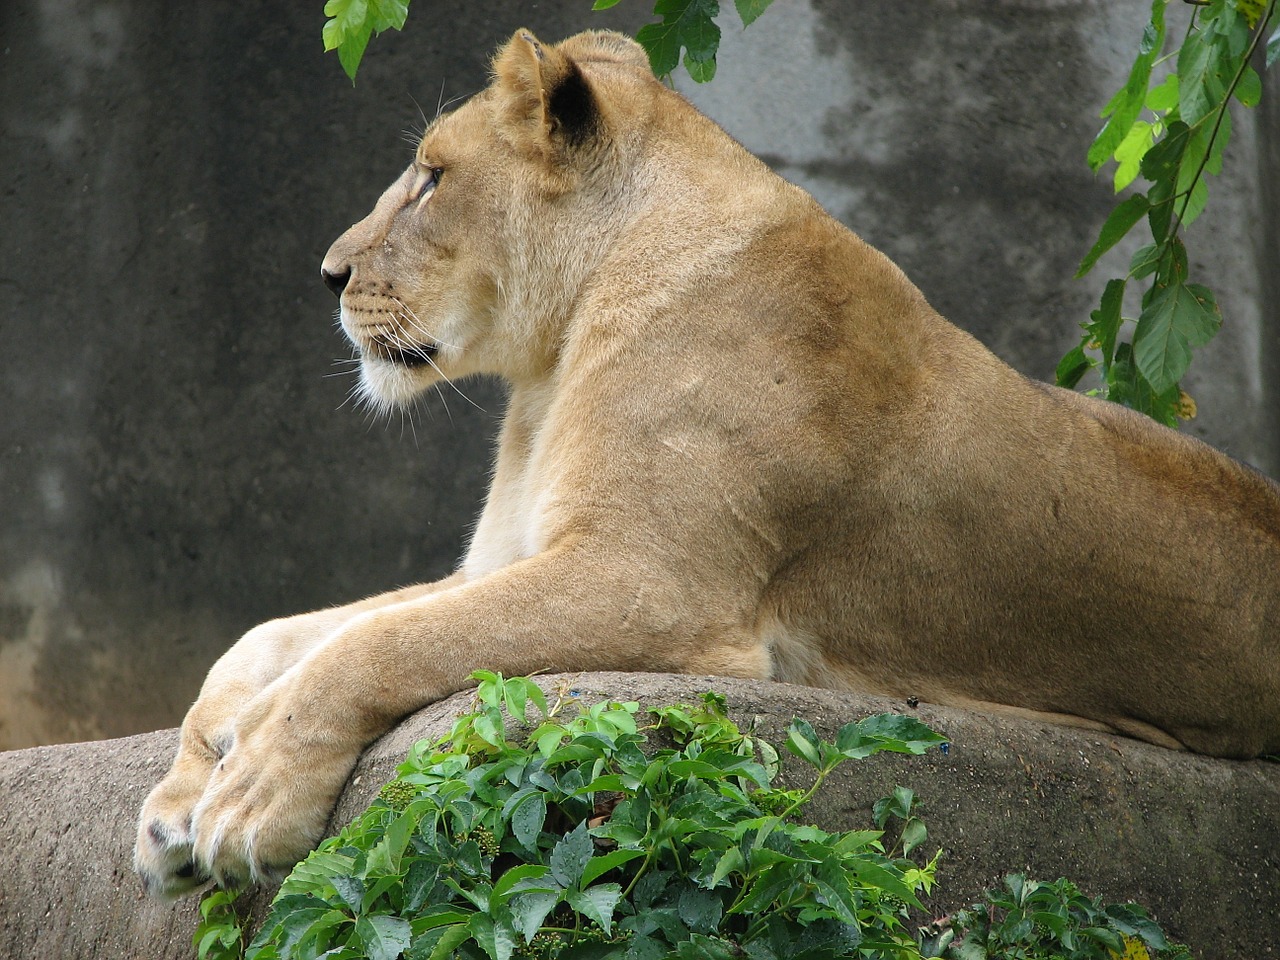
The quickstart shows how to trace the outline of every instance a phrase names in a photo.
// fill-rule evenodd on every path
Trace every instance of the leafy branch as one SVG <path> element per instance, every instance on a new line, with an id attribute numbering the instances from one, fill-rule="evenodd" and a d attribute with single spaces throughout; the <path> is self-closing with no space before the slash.
<path id="1" fill-rule="evenodd" d="M 407 17 L 409 0 L 326 0 L 323 13 L 329 18 L 323 26 L 322 37 L 325 51 L 337 50 L 341 65 L 353 83 L 370 38 L 389 29 L 402 30 Z"/>
<path id="2" fill-rule="evenodd" d="M 1138 410 L 1169 426 L 1195 415 L 1195 403 L 1179 385 L 1190 365 L 1192 350 L 1208 343 L 1218 333 L 1223 316 L 1210 289 L 1188 281 L 1188 254 L 1180 234 L 1200 216 L 1208 200 L 1207 176 L 1219 174 L 1231 132 L 1230 100 L 1252 108 L 1261 99 L 1262 82 L 1250 62 L 1277 17 L 1277 0 L 1198 0 L 1179 49 L 1165 57 L 1167 0 L 1155 0 L 1129 78 L 1101 112 L 1106 121 L 1087 154 L 1093 171 L 1115 160 L 1114 187 L 1120 193 L 1140 176 L 1150 184 L 1144 193 L 1133 193 L 1112 211 L 1075 275 L 1082 277 L 1145 217 L 1152 241 L 1135 251 L 1125 277 L 1109 280 L 1080 342 L 1061 360 L 1056 373 L 1058 385 L 1074 388 L 1088 370 L 1097 368 L 1102 382 L 1099 394 Z M 1128 281 L 1153 278 L 1141 297 L 1141 310 L 1135 321 L 1122 315 Z M 1280 56 L 1280 29 L 1267 41 L 1267 66 Z M 1156 84 L 1151 83 L 1155 67 L 1171 62 L 1174 68 Z"/>
<path id="3" fill-rule="evenodd" d="M 841 960 L 855 956 L 918 960 L 922 957 L 1099 960 L 1186 960 L 1138 906 L 1088 900 L 1066 879 L 1050 884 L 1011 877 L 983 903 L 909 935 L 905 922 L 933 889 L 940 853 L 923 865 L 907 858 L 927 837 L 914 792 L 900 786 L 873 806 L 876 829 L 829 832 L 795 820 L 836 767 L 881 753 L 922 754 L 944 739 L 912 716 L 883 714 L 847 724 L 828 742 L 799 718 L 787 728 L 785 749 L 814 770 L 808 788 L 777 787 L 779 751 L 729 718 L 723 696 L 707 692 L 696 704 L 655 708 L 643 727 L 638 703 L 583 704 L 565 687 L 552 705 L 533 682 L 479 670 L 475 703 L 443 738 L 418 743 L 370 808 L 296 867 L 280 889 L 265 924 L 248 946 L 230 893 L 208 893 L 195 940 L 201 960 L 398 960 L 672 960 Z M 902 821 L 894 844 L 882 841 L 890 820 Z"/>
<path id="4" fill-rule="evenodd" d="M 682 50 L 684 67 L 696 82 L 707 82 L 714 78 L 721 31 L 716 19 L 720 14 L 720 0 L 656 0 L 653 13 L 662 20 L 641 28 L 635 37 L 648 53 L 653 71 L 658 77 L 668 77 L 680 63 Z M 353 83 L 370 38 L 390 28 L 402 30 L 411 0 L 327 0 L 323 11 L 329 19 L 323 29 L 324 50 L 337 50 L 341 64 Z M 744 26 L 750 25 L 770 6 L 773 0 L 734 0 L 734 5 Z M 592 9 L 598 11 L 615 7 L 621 0 L 594 0 Z"/>

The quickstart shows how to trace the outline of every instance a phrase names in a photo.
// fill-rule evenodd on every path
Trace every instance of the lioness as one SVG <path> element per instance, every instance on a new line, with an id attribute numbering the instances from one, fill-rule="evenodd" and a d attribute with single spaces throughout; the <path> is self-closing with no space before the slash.
<path id="1" fill-rule="evenodd" d="M 174 767 L 144 804 L 134 861 L 147 886 L 163 895 L 285 871 L 319 839 L 334 801 L 362 748 L 408 713 L 464 687 L 472 669 L 674 671 L 778 679 L 1044 719 L 1232 758 L 1280 750 L 1280 487 L 1213 450 L 1119 407 L 1027 380 L 937 314 L 900 271 L 651 76 L 644 51 L 623 36 L 592 31 L 550 47 L 521 30 L 498 52 L 492 86 L 429 126 L 408 169 L 325 256 L 323 278 L 341 299 L 341 324 L 362 355 L 362 389 L 375 404 L 403 405 L 444 377 L 501 374 L 512 390 L 488 500 L 461 569 L 442 581 L 256 627 L 218 660 L 184 723 Z"/>

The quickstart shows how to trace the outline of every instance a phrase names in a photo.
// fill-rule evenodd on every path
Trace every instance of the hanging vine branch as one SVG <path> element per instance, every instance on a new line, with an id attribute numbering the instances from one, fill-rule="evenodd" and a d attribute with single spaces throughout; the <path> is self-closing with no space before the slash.
<path id="1" fill-rule="evenodd" d="M 1180 48 L 1165 57 L 1167 0 L 1154 0 L 1136 59 L 1126 83 L 1103 109 L 1105 123 L 1086 156 L 1094 172 L 1115 160 L 1114 187 L 1119 193 L 1140 177 L 1148 183 L 1146 191 L 1132 194 L 1113 210 L 1076 274 L 1080 277 L 1145 218 L 1152 238 L 1133 255 L 1126 277 L 1109 280 L 1079 344 L 1065 356 L 1057 368 L 1057 383 L 1074 388 L 1086 372 L 1096 367 L 1103 381 L 1098 393 L 1170 425 L 1195 415 L 1195 403 L 1179 386 L 1190 365 L 1193 350 L 1208 343 L 1219 330 L 1223 316 L 1210 289 L 1188 281 L 1188 256 L 1181 234 L 1200 216 L 1208 200 L 1207 175 L 1219 175 L 1231 133 L 1230 101 L 1254 107 L 1262 96 L 1261 79 L 1250 63 L 1268 30 L 1276 27 L 1278 0 L 1197 0 Z M 1123 302 L 1128 282 L 1149 279 L 1136 320 L 1123 316 Z M 1267 43 L 1267 66 L 1280 56 L 1280 29 Z M 1174 68 L 1153 86 L 1153 68 L 1171 62 Z"/>

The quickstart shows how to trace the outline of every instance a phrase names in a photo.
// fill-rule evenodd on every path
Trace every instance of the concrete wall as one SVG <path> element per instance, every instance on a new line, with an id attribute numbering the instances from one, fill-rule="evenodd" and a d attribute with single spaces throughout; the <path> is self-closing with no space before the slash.
<path id="1" fill-rule="evenodd" d="M 120 735 L 177 723 L 213 659 L 252 623 L 443 574 L 457 559 L 486 481 L 487 450 L 502 404 L 497 385 L 471 382 L 390 423 L 372 422 L 345 401 L 354 379 L 316 269 L 329 241 L 363 213 L 412 155 L 402 135 L 419 130 L 438 102 L 482 88 L 490 51 L 521 24 L 552 40 L 591 25 L 635 31 L 651 4 L 630 0 L 607 14 L 590 14 L 588 0 L 520 4 L 479 0 L 448 10 L 417 0 L 405 33 L 374 40 L 355 89 L 320 46 L 321 4 L 174 4 L 151 0 L 9 0 L 0 7 L 0 522 L 0 747 Z M 733 133 L 905 267 L 937 307 L 1030 375 L 1048 379 L 1106 278 L 1069 279 L 1113 201 L 1082 164 L 1100 106 L 1120 81 L 1150 7 L 1144 0 L 1001 2 L 787 0 L 746 33 L 728 26 L 718 79 L 692 96 Z M 1274 472 L 1278 461 L 1277 192 L 1262 174 L 1280 154 L 1280 115 L 1272 106 L 1264 119 L 1240 116 L 1225 180 L 1190 238 L 1196 276 L 1217 289 L 1228 318 L 1226 332 L 1199 356 L 1188 384 L 1203 413 L 1189 429 Z"/>

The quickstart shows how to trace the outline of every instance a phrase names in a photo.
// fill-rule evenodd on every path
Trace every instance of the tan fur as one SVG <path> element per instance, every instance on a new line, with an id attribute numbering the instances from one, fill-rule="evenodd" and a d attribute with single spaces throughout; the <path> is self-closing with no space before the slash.
<path id="1" fill-rule="evenodd" d="M 594 32 L 548 47 L 520 30 L 496 58 L 494 85 L 426 131 L 414 164 L 328 252 L 324 270 L 342 290 L 342 324 L 362 353 L 364 391 L 376 404 L 401 405 L 446 376 L 501 374 L 512 388 L 492 488 L 462 569 L 446 581 L 256 628 L 219 660 L 184 725 L 177 761 L 143 809 L 135 864 L 155 892 L 177 894 L 211 877 L 226 882 L 285 870 L 313 845 L 359 751 L 407 713 L 466 686 L 471 670 L 639 670 L 714 673 L 852 689 L 1066 722 L 1211 754 L 1245 757 L 1280 749 L 1280 501 L 1277 485 L 1206 447 L 1123 409 L 1026 380 L 935 313 L 901 272 L 650 76 L 641 50 L 623 37 Z"/>

